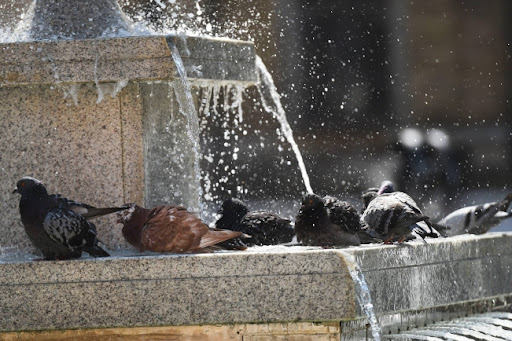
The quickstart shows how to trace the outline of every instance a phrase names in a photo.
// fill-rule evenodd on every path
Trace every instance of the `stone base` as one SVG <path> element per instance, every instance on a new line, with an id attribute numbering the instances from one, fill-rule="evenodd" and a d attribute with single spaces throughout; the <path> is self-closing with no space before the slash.
<path id="1" fill-rule="evenodd" d="M 339 322 L 323 322 L 315 323 L 301 322 L 299 323 L 240 324 L 232 325 L 213 325 L 191 326 L 122 328 L 55 331 L 27 332 L 0 333 L 0 339 L 5 341 L 18 340 L 35 340 L 46 341 L 73 340 L 77 341 L 88 340 L 108 341 L 117 340 L 137 341 L 152 340 L 163 340 L 218 341 L 335 341 L 339 340 L 340 332 Z"/>

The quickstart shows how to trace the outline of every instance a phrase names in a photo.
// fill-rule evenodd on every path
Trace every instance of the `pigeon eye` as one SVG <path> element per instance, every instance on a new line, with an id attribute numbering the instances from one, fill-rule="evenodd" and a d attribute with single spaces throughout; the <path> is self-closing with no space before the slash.
<path id="1" fill-rule="evenodd" d="M 20 182 L 20 187 L 24 187 L 25 185 L 25 184 L 23 181 L 21 184 Z"/>

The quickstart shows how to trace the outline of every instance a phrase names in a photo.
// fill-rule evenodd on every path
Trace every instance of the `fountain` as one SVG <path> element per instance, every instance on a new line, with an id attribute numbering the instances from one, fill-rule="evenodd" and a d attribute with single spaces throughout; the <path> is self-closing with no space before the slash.
<path id="1" fill-rule="evenodd" d="M 8 203 L 8 213 L 0 218 L 2 226 L 11 226 L 0 239 L 1 246 L 19 245 L 22 249 L 30 248 L 20 225 L 15 202 L 7 193 L 17 178 L 28 174 L 43 179 L 52 190 L 88 202 L 106 205 L 135 202 L 149 206 L 164 202 L 174 202 L 200 212 L 199 170 L 196 109 L 197 101 L 187 97 L 179 74 L 201 66 L 201 73 L 189 72 L 188 82 L 250 85 L 256 82 L 254 46 L 248 42 L 190 37 L 143 35 L 120 11 L 115 1 L 90 1 L 86 4 L 69 1 L 64 7 L 55 1 L 36 1 L 31 6 L 26 20 L 19 25 L 17 35 L 25 37 L 23 42 L 1 44 L 0 90 L 3 98 L 1 132 L 8 142 L 3 155 L 21 155 L 10 160 L 3 170 L 6 174 L 0 182 L 2 202 Z M 100 230 L 100 237 L 112 249 L 127 247 L 117 230 Z M 99 19 L 97 11 L 105 8 L 108 20 Z M 25 35 L 20 33 L 22 27 L 28 28 Z"/>
<path id="2" fill-rule="evenodd" d="M 17 178 L 29 174 L 45 180 L 51 190 L 98 206 L 135 202 L 148 206 L 163 202 L 179 203 L 200 211 L 199 150 L 197 117 L 230 86 L 234 93 L 232 104 L 226 99 L 223 107 L 235 110 L 238 123 L 244 118 L 240 107 L 243 89 L 263 78 L 259 88 L 265 109 L 284 122 L 284 111 L 264 65 L 256 58 L 253 43 L 211 38 L 150 35 L 127 20 L 114 0 L 76 1 L 37 0 L 15 34 L 24 41 L 1 44 L 0 93 L 0 129 L 3 145 L 0 196 L 4 208 L 0 223 L 0 312 L 0 338 L 5 339 L 113 338 L 134 339 L 175 336 L 209 340 L 277 340 L 282 339 L 357 340 L 399 335 L 395 338 L 424 335 L 432 337 L 460 332 L 482 334 L 468 315 L 509 311 L 512 303 L 511 276 L 512 257 L 510 249 L 511 233 L 429 240 L 427 245 L 417 242 L 396 246 L 375 245 L 338 250 L 295 246 L 255 247 L 247 251 L 197 255 L 142 255 L 131 253 L 111 217 L 98 221 L 99 236 L 113 251 L 113 258 L 34 262 L 18 216 L 16 199 L 9 194 Z M 507 323 L 508 315 L 481 315 L 477 323 Z M 435 322 L 464 319 L 447 331 L 428 326 Z M 283 133 L 293 146 L 291 129 L 283 122 Z M 306 191 L 313 190 L 304 175 Z"/>

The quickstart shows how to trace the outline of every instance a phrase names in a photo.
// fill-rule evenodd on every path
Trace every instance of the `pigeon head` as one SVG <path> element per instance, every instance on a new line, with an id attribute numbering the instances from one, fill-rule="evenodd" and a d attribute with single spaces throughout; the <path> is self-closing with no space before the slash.
<path id="1" fill-rule="evenodd" d="M 35 178 L 29 177 L 24 177 L 18 181 L 14 190 L 12 193 L 18 193 L 22 195 L 21 197 L 33 194 L 49 195 L 43 183 Z"/>
<path id="2" fill-rule="evenodd" d="M 117 213 L 118 220 L 117 221 L 118 223 L 123 224 L 122 233 L 126 240 L 140 250 L 141 246 L 141 234 L 149 215 L 149 213 L 152 211 L 139 206 L 133 203 L 123 205 L 126 209 Z"/>
<path id="3" fill-rule="evenodd" d="M 248 207 L 240 200 L 235 198 L 231 198 L 225 201 L 224 201 L 218 213 L 223 215 L 224 216 L 228 215 L 229 216 L 237 217 L 240 219 L 248 213 L 249 211 Z"/>
<path id="4" fill-rule="evenodd" d="M 384 181 L 383 181 L 379 189 L 378 193 L 379 195 L 385 193 L 390 193 L 394 192 L 394 187 L 392 182 L 387 180 L 386 180 Z"/>
<path id="5" fill-rule="evenodd" d="M 379 190 L 379 188 L 369 188 L 363 192 L 361 196 L 362 199 L 364 204 L 363 210 L 367 207 L 370 202 L 376 197 Z"/>
<path id="6" fill-rule="evenodd" d="M 132 219 L 134 214 L 137 215 L 136 210 L 137 212 L 140 208 L 140 207 L 134 203 L 127 203 L 129 204 L 125 204 L 121 207 L 125 208 L 124 210 L 117 213 L 117 223 L 119 223 L 123 224 Z"/>
<path id="7" fill-rule="evenodd" d="M 319 196 L 315 194 L 311 193 L 310 193 L 303 195 L 301 202 L 301 210 L 305 211 L 308 210 L 313 210 L 324 209 L 324 203 L 323 199 Z"/>

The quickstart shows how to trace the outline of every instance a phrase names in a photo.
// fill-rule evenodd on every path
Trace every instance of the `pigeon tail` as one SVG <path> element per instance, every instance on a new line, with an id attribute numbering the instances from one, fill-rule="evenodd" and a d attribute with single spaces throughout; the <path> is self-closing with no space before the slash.
<path id="1" fill-rule="evenodd" d="M 109 257 L 110 255 L 109 253 L 104 250 L 98 245 L 96 244 L 97 245 L 89 246 L 85 246 L 83 247 L 83 251 L 87 252 L 90 256 L 95 257 Z"/>
<path id="2" fill-rule="evenodd" d="M 87 213 L 81 215 L 88 219 L 94 218 L 113 213 L 123 210 L 127 209 L 129 207 L 125 207 L 123 206 L 121 207 L 117 207 L 99 208 L 95 208 L 95 207 L 87 209 Z M 80 212 L 74 211 L 76 212 L 80 214 Z"/>
<path id="3" fill-rule="evenodd" d="M 238 237 L 248 236 L 241 232 L 228 230 L 214 229 L 209 229 L 207 233 L 202 236 L 198 248 L 203 248 L 214 245 L 221 242 Z"/>
<path id="4" fill-rule="evenodd" d="M 437 223 L 432 223 L 434 222 L 429 221 L 429 223 L 433 229 L 435 229 L 442 237 L 446 237 L 448 236 L 447 231 L 452 229 L 451 228 L 450 226 L 449 226 Z"/>
<path id="5" fill-rule="evenodd" d="M 501 211 L 507 212 L 505 211 L 507 211 L 509 207 L 511 202 L 512 202 L 512 193 L 509 193 L 500 204 L 499 209 Z"/>

